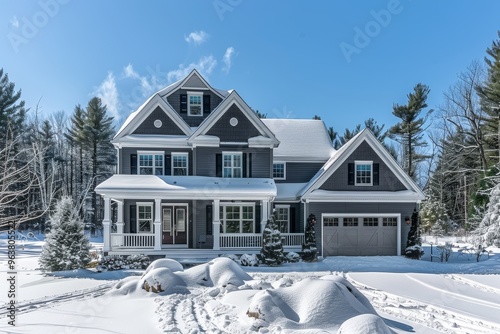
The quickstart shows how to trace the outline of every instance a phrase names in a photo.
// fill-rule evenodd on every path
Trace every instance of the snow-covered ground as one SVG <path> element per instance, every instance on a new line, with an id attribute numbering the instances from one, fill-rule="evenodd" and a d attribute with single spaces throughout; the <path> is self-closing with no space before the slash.
<path id="1" fill-rule="evenodd" d="M 23 242 L 23 249 L 18 247 L 16 257 L 18 275 L 17 290 L 18 313 L 15 327 L 9 326 L 7 314 L 6 252 L 0 252 L 1 267 L 0 292 L 0 333 L 245 333 L 249 332 L 278 333 L 500 333 L 500 249 L 492 249 L 492 253 L 483 255 L 478 263 L 473 256 L 454 252 L 448 263 L 430 262 L 430 246 L 426 244 L 424 257 L 420 262 L 402 257 L 332 257 L 316 263 L 287 264 L 275 268 L 263 267 L 240 267 L 230 260 L 218 259 L 206 264 L 182 270 L 173 263 L 163 263 L 142 277 L 144 271 L 130 270 L 101 273 L 85 270 L 58 273 L 50 276 L 44 275 L 38 270 L 38 257 L 44 241 L 29 240 Z M 163 292 L 158 294 L 141 290 L 146 280 L 150 286 L 161 282 Z M 0 249 L 6 249 L 7 242 L 5 233 L 0 233 Z M 100 247 L 99 242 L 93 242 L 94 246 Z"/>

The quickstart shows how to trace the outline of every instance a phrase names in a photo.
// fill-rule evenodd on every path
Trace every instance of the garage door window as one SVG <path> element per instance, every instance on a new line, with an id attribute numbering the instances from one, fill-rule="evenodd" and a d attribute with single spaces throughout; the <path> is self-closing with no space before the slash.
<path id="1" fill-rule="evenodd" d="M 395 217 L 384 217 L 383 220 L 383 226 L 387 227 L 390 226 L 397 226 L 397 218 Z"/>
<path id="2" fill-rule="evenodd" d="M 374 227 L 378 226 L 378 218 L 374 217 L 365 217 L 367 218 L 363 218 L 363 226 Z"/>
<path id="3" fill-rule="evenodd" d="M 349 226 L 353 227 L 358 226 L 358 218 L 343 218 L 343 226 Z"/>
<path id="4" fill-rule="evenodd" d="M 339 218 L 335 217 L 324 217 L 323 220 L 323 225 L 328 227 L 339 226 Z"/>

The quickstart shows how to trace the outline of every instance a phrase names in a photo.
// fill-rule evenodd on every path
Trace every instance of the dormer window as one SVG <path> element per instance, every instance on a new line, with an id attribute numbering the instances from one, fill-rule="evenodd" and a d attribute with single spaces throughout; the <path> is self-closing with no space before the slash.
<path id="1" fill-rule="evenodd" d="M 203 93 L 201 93 L 189 92 L 187 98 L 188 96 L 188 115 L 191 116 L 202 116 L 203 114 Z"/>
<path id="2" fill-rule="evenodd" d="M 372 168 L 373 162 L 371 161 L 355 161 L 355 185 L 358 186 L 371 186 L 373 185 L 372 178 Z"/>

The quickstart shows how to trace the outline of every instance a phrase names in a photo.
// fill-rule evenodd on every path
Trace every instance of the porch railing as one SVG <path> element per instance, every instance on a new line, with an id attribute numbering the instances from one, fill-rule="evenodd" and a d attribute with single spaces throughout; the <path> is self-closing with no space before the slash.
<path id="1" fill-rule="evenodd" d="M 258 248 L 262 247 L 262 234 L 220 234 L 220 248 Z M 304 241 L 304 233 L 281 233 L 282 240 L 283 246 L 300 246 Z"/>
<path id="2" fill-rule="evenodd" d="M 155 244 L 154 243 L 154 233 L 111 233 L 111 247 L 114 248 L 154 248 Z"/>

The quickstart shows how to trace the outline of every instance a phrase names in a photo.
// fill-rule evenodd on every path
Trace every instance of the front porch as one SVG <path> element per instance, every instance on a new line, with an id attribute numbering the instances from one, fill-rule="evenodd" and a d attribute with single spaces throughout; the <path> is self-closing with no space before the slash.
<path id="1" fill-rule="evenodd" d="M 135 254 L 140 253 L 150 255 L 156 255 L 180 252 L 205 252 L 214 251 L 213 254 L 234 253 L 255 253 L 261 250 L 263 234 L 245 233 L 247 234 L 219 234 L 218 243 L 214 241 L 214 246 L 219 245 L 219 248 L 207 249 L 180 247 L 175 248 L 160 243 L 156 244 L 156 240 L 160 241 L 161 237 L 156 235 L 156 233 L 110 233 L 109 254 Z M 294 251 L 296 252 L 301 250 L 301 246 L 304 242 L 304 233 L 281 233 L 282 241 L 285 251 Z"/>

